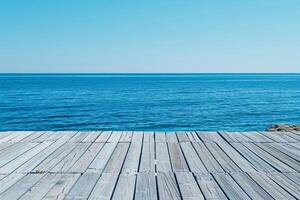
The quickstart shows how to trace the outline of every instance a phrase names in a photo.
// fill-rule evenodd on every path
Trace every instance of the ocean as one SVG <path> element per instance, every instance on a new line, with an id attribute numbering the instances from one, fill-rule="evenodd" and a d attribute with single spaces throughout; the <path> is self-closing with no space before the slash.
<path id="1" fill-rule="evenodd" d="M 17 130 L 34 130 L 38 131 L 47 130 L 127 130 L 159 131 L 192 130 L 215 131 L 250 131 L 263 130 L 272 124 L 280 123 L 293 124 L 300 124 L 300 74 L 0 74 L 0 131 Z"/>

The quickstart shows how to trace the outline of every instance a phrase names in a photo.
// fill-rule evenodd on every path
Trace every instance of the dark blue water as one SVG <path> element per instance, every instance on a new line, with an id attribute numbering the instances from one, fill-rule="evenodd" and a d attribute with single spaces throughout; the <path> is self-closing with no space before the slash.
<path id="1" fill-rule="evenodd" d="M 0 75 L 0 130 L 97 130 L 102 129 L 119 130 L 216 130 L 237 131 L 262 130 L 274 123 L 300 123 L 300 74 L 222 74 L 148 75 L 91 75 L 29 75 L 7 75 Z"/>

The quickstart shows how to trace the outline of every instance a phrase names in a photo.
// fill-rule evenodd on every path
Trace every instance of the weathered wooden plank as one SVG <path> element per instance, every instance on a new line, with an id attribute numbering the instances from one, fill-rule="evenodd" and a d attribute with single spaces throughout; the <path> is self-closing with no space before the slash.
<path id="1" fill-rule="evenodd" d="M 167 132 L 166 135 L 166 141 L 169 143 L 178 143 L 178 140 L 175 132 Z"/>
<path id="2" fill-rule="evenodd" d="M 218 145 L 226 154 L 237 166 L 245 172 L 255 172 L 256 170 L 253 165 L 249 162 L 240 154 L 231 146 L 227 143 L 218 143 Z"/>
<path id="3" fill-rule="evenodd" d="M 122 135 L 122 131 L 113 131 L 111 135 L 107 141 L 108 142 L 112 143 L 119 142 L 120 139 Z"/>
<path id="4" fill-rule="evenodd" d="M 56 183 L 47 193 L 43 198 L 43 199 L 47 199 L 52 200 L 50 199 L 60 200 L 64 199 L 74 184 L 78 179 L 80 175 L 78 174 L 64 174 Z M 84 187 L 84 186 L 85 185 L 81 186 Z"/>
<path id="5" fill-rule="evenodd" d="M 265 136 L 269 138 L 275 142 L 282 143 L 293 142 L 297 142 L 297 140 L 291 137 L 290 137 L 286 134 L 282 134 L 275 132 L 258 132 Z"/>
<path id="6" fill-rule="evenodd" d="M 58 181 L 63 175 L 61 174 L 46 174 L 38 183 L 28 190 L 27 191 L 20 199 L 21 200 L 41 200 Z"/>
<path id="7" fill-rule="evenodd" d="M 45 132 L 39 131 L 40 132 L 35 132 L 22 140 L 22 142 L 35 142 L 33 141 L 40 137 L 44 134 L 45 134 Z"/>
<path id="8" fill-rule="evenodd" d="M 33 170 L 34 173 L 37 173 L 48 172 L 56 165 L 62 160 L 66 157 L 67 157 L 70 152 L 75 148 L 75 143 L 65 143 L 67 144 L 62 146 L 53 153 L 50 155 Z"/>
<path id="9" fill-rule="evenodd" d="M 90 165 L 87 170 L 87 172 L 97 172 L 102 173 L 102 172 L 110 158 L 117 145 L 117 143 L 106 143 Z"/>
<path id="10" fill-rule="evenodd" d="M 157 142 L 156 145 L 156 161 L 157 171 L 166 172 L 168 172 L 172 171 L 168 149 L 166 142 Z"/>
<path id="11" fill-rule="evenodd" d="M 153 145 L 155 145 L 153 133 L 144 133 L 144 137 L 142 150 L 141 159 L 139 170 L 141 172 L 154 172 L 155 170 L 155 149 L 154 151 L 155 146 Z"/>
<path id="12" fill-rule="evenodd" d="M 294 199 L 291 195 L 284 190 L 278 185 L 274 182 L 264 173 L 249 173 L 249 174 L 254 181 L 258 184 L 275 199 Z"/>
<path id="13" fill-rule="evenodd" d="M 88 149 L 75 163 L 68 171 L 68 172 L 73 173 L 84 173 L 95 158 L 96 156 L 100 151 L 104 145 L 104 143 L 93 143 Z"/>
<path id="14" fill-rule="evenodd" d="M 143 132 L 134 131 L 133 133 L 132 140 L 131 142 L 134 143 L 142 143 L 143 141 L 143 134 L 144 136 Z"/>
<path id="15" fill-rule="evenodd" d="M 43 161 L 51 155 L 57 150 L 65 144 L 73 135 L 69 134 L 65 135 L 53 143 L 45 149 L 36 155 L 31 158 L 25 163 L 19 167 L 13 172 L 17 173 L 25 173 L 32 172 L 32 170 L 36 167 Z"/>
<path id="16" fill-rule="evenodd" d="M 12 138 L 9 142 L 19 142 L 23 140 L 33 134 L 35 133 L 31 131 L 21 131 L 17 133 L 17 136 Z"/>
<path id="17" fill-rule="evenodd" d="M 267 152 L 274 157 L 281 161 L 295 170 L 299 172 L 300 172 L 300 162 L 285 154 L 278 150 L 274 148 L 272 148 L 272 144 L 266 143 L 259 143 L 255 145 L 259 146 L 262 149 Z"/>
<path id="18" fill-rule="evenodd" d="M 97 140 L 101 133 L 101 131 L 97 132 L 98 131 L 91 131 L 93 132 L 89 132 L 87 136 L 81 141 L 84 142 L 95 142 Z"/>
<path id="19" fill-rule="evenodd" d="M 88 136 L 88 132 L 76 132 L 75 136 L 71 138 L 69 142 L 71 142 L 76 143 L 81 142 Z"/>
<path id="20" fill-rule="evenodd" d="M 159 172 L 157 175 L 158 191 L 159 199 L 170 200 L 181 199 L 180 193 L 173 173 L 171 173 Z"/>
<path id="21" fill-rule="evenodd" d="M 185 134 L 187 133 L 183 131 L 178 131 L 177 133 L 176 131 L 177 138 L 178 136 L 178 141 L 181 142 L 190 142 L 190 141 L 189 137 Z"/>
<path id="22" fill-rule="evenodd" d="M 133 199 L 134 195 L 135 185 L 136 179 L 136 175 L 134 174 L 120 174 L 116 187 L 113 194 L 112 200 L 126 200 Z"/>
<path id="23" fill-rule="evenodd" d="M 205 143 L 218 142 L 227 142 L 216 132 L 198 132 L 197 130 L 197 134 L 200 139 Z"/>
<path id="24" fill-rule="evenodd" d="M 245 173 L 232 173 L 231 175 L 238 184 L 252 199 L 259 200 L 259 199 L 264 200 L 268 200 L 266 199 L 272 200 L 273 198 L 266 192 L 254 181 Z"/>
<path id="25" fill-rule="evenodd" d="M 206 169 L 198 155 L 190 142 L 181 142 L 180 145 L 184 154 L 188 165 L 190 170 L 193 172 L 197 172 L 206 173 L 207 171 L 207 169 Z"/>
<path id="26" fill-rule="evenodd" d="M 254 141 L 249 138 L 244 134 L 240 132 L 219 132 L 229 143 L 242 142 L 252 142 Z"/>
<path id="27" fill-rule="evenodd" d="M 1 167 L 9 162 L 13 160 L 27 151 L 33 148 L 39 144 L 31 143 L 16 143 L 16 144 L 5 149 L 0 152 L 0 167 Z"/>
<path id="28" fill-rule="evenodd" d="M 99 142 L 103 143 L 107 142 L 107 141 L 111 135 L 112 133 L 112 131 L 106 131 L 102 132 L 100 136 L 97 138 L 95 142 Z"/>
<path id="29" fill-rule="evenodd" d="M 44 175 L 42 174 L 29 174 L 24 177 L 19 181 L 7 190 L 4 192 L 0 194 L 0 199 L 3 200 L 8 200 L 17 199 L 19 198 L 25 193 L 32 188 L 32 186 L 36 184 Z"/>
<path id="30" fill-rule="evenodd" d="M 18 157 L 13 160 L 0 168 L 0 174 L 9 174 L 11 173 L 20 166 L 39 153 L 52 144 L 54 142 L 44 142 L 34 147 Z"/>
<path id="31" fill-rule="evenodd" d="M 236 200 L 245 199 L 251 199 L 242 189 L 232 178 L 229 174 L 225 173 L 219 173 L 217 174 L 213 174 L 213 176 L 216 180 L 222 189 L 223 191 L 230 200 L 232 199 Z"/>
<path id="32" fill-rule="evenodd" d="M 175 172 L 179 172 L 190 171 L 187 164 L 183 154 L 180 147 L 179 143 L 175 143 L 171 142 L 173 143 L 168 143 L 170 158 L 172 166 L 173 171 Z"/>
<path id="33" fill-rule="evenodd" d="M 175 175 L 177 179 L 179 188 L 183 199 L 190 200 L 199 200 L 203 199 L 204 200 L 204 196 L 202 194 L 194 177 L 192 173 L 188 172 L 176 172 Z"/>
<path id="34" fill-rule="evenodd" d="M 156 200 L 158 199 L 157 194 L 157 187 L 156 183 L 155 174 L 152 172 L 148 173 L 138 173 L 137 176 L 137 180 L 135 192 L 135 199 L 138 200 L 142 200 L 140 199 L 147 200 Z"/>
<path id="35" fill-rule="evenodd" d="M 139 166 L 140 162 L 141 153 L 142 149 L 142 142 L 132 142 L 130 146 L 122 169 L 122 173 L 137 173 L 138 171 Z"/>
<path id="36" fill-rule="evenodd" d="M 220 165 L 215 159 L 206 147 L 204 143 L 200 142 L 195 143 L 194 141 L 193 143 L 192 143 L 201 160 L 202 160 L 204 165 L 209 172 L 224 172 L 223 168 Z"/>
<path id="37" fill-rule="evenodd" d="M 207 199 L 214 199 L 223 200 L 227 199 L 227 198 L 219 186 L 210 174 L 206 173 L 197 173 L 193 174 L 195 175 L 197 182 L 206 200 Z"/>
<path id="38" fill-rule="evenodd" d="M 49 170 L 50 172 L 59 173 L 67 172 L 76 162 L 86 151 L 90 145 L 90 143 L 77 143 L 70 153 L 57 163 L 53 168 Z"/>
<path id="39" fill-rule="evenodd" d="M 66 195 L 64 199 L 66 200 L 71 199 L 88 199 L 88 198 L 94 187 L 101 174 L 97 172 L 98 173 L 85 173 L 80 176 L 77 181 Z"/>
<path id="40" fill-rule="evenodd" d="M 196 132 L 192 131 L 193 132 L 186 132 L 187 135 L 191 143 L 192 142 L 202 142 L 198 136 Z"/>
<path id="41" fill-rule="evenodd" d="M 271 165 L 278 170 L 282 172 L 295 172 L 295 170 L 284 163 L 273 156 L 262 149 L 260 148 L 256 145 L 252 143 L 244 143 L 244 144 L 248 149 L 252 151 L 258 156 L 267 162 Z"/>
<path id="42" fill-rule="evenodd" d="M 215 143 L 206 143 L 206 146 L 216 160 L 224 170 L 226 172 L 242 172 L 242 171 L 230 157 L 228 157 L 228 155 L 224 153 L 222 149 Z"/>
<path id="43" fill-rule="evenodd" d="M 105 200 L 110 199 L 113 193 L 117 180 L 119 175 L 114 173 L 103 173 L 97 182 L 90 195 L 88 199 L 91 200 Z"/>
<path id="44" fill-rule="evenodd" d="M 273 172 L 278 171 L 273 166 L 266 162 L 261 158 L 255 154 L 255 153 L 251 151 L 242 144 L 238 143 L 232 143 L 231 145 L 245 157 L 248 161 L 252 163 L 252 164 L 256 170 L 256 171 L 265 172 Z"/>
<path id="45" fill-rule="evenodd" d="M 108 162 L 104 170 L 104 173 L 119 173 L 119 172 L 121 169 L 125 159 L 129 146 L 129 144 L 127 143 L 118 143 L 117 147 L 116 148 Z"/>
<path id="46" fill-rule="evenodd" d="M 156 143 L 163 142 L 165 142 L 163 143 L 167 142 L 166 137 L 166 133 L 164 132 L 155 132 L 154 136 L 155 134 L 155 141 Z"/>
<path id="47" fill-rule="evenodd" d="M 120 139 L 119 142 L 131 142 L 133 136 L 133 132 L 131 131 L 124 131 L 123 134 L 122 134 Z"/>
<path id="48" fill-rule="evenodd" d="M 299 187 L 300 182 L 297 184 L 281 173 L 269 173 L 271 174 L 267 174 L 267 176 L 283 188 L 294 197 L 297 199 L 300 199 L 300 185 Z"/>
<path id="49" fill-rule="evenodd" d="M 263 135 L 258 132 L 243 132 L 243 134 L 252 140 L 254 140 L 252 141 L 258 143 L 269 142 L 274 142 L 274 141 L 267 137 Z"/>

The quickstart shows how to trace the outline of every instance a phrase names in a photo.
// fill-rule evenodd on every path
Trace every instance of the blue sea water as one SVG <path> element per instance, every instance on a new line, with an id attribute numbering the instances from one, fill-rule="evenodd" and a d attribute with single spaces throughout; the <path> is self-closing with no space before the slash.
<path id="1" fill-rule="evenodd" d="M 169 130 L 240 131 L 263 130 L 270 125 L 276 123 L 300 124 L 300 74 L 20 74 L 1 74 L 0 79 L 0 130 L 95 130 Z"/>

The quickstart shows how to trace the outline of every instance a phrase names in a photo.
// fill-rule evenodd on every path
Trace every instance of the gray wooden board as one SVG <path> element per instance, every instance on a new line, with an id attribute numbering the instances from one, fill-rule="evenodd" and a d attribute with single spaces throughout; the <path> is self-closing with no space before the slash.
<path id="1" fill-rule="evenodd" d="M 168 172 L 172 171 L 170 160 L 169 154 L 168 151 L 167 143 L 165 142 L 157 142 L 156 145 L 156 159 L 157 171 Z"/>
<path id="2" fill-rule="evenodd" d="M 197 134 L 200 139 L 204 142 L 206 143 L 215 142 L 225 142 L 225 140 L 218 134 L 220 133 L 214 132 L 201 132 L 197 131 Z"/>
<path id="3" fill-rule="evenodd" d="M 91 200 L 106 200 L 111 198 L 117 181 L 119 175 L 115 173 L 102 173 L 101 177 L 99 178 L 88 199 Z"/>
<path id="4" fill-rule="evenodd" d="M 78 180 L 79 176 L 78 174 L 63 174 L 59 180 L 56 183 L 47 193 L 43 198 L 44 199 L 50 200 L 54 199 L 56 200 L 60 200 L 64 199 L 69 192 L 72 187 L 77 180 Z"/>
<path id="5" fill-rule="evenodd" d="M 61 174 L 46 174 L 44 177 L 21 197 L 20 200 L 41 200 L 49 191 L 59 180 L 63 175 Z"/>
<path id="6" fill-rule="evenodd" d="M 67 172 L 76 162 L 86 151 L 90 145 L 90 143 L 80 143 L 76 144 L 72 151 L 66 156 L 58 163 L 51 169 L 49 170 L 50 172 L 59 173 Z"/>
<path id="7" fill-rule="evenodd" d="M 268 200 L 266 199 L 272 200 L 273 198 L 254 181 L 245 173 L 232 173 L 231 175 L 233 178 L 238 184 L 252 199 L 263 200 Z"/>
<path id="8" fill-rule="evenodd" d="M 38 173 L 44 172 L 48 172 L 56 165 L 62 160 L 66 157 L 67 157 L 70 152 L 75 148 L 75 144 L 73 143 L 67 143 L 67 144 L 62 146 L 53 153 L 50 155 L 41 163 L 32 171 Z"/>
<path id="9" fill-rule="evenodd" d="M 177 172 L 175 174 L 178 184 L 181 194 L 183 199 L 188 200 L 199 200 L 203 199 L 204 200 L 204 196 L 203 196 L 195 179 L 192 173 L 190 172 Z"/>
<path id="10" fill-rule="evenodd" d="M 292 196 L 278 185 L 264 173 L 249 173 L 249 174 L 253 180 L 272 196 L 275 199 L 294 199 Z"/>
<path id="11" fill-rule="evenodd" d="M 292 142 L 297 142 L 297 140 L 291 137 L 286 134 L 275 133 L 269 132 L 259 132 L 263 135 L 271 139 L 275 142 L 283 143 Z"/>
<path id="12" fill-rule="evenodd" d="M 251 151 L 242 144 L 240 143 L 232 143 L 231 145 L 245 157 L 248 161 L 252 163 L 252 164 L 256 170 L 256 171 L 267 172 L 275 172 L 276 170 L 276 168 L 272 167 L 272 165 L 267 162 L 266 162 L 261 158 L 255 154 L 255 153 Z"/>
<path id="13" fill-rule="evenodd" d="M 95 142 L 100 135 L 101 135 L 101 131 L 97 132 L 98 131 L 91 131 L 93 132 L 89 132 L 87 136 L 81 141 L 84 142 Z"/>
<path id="14" fill-rule="evenodd" d="M 119 142 L 131 142 L 133 136 L 133 132 L 131 131 L 124 131 L 122 134 L 120 139 Z"/>
<path id="15" fill-rule="evenodd" d="M 119 142 L 120 139 L 122 135 L 122 131 L 113 131 L 111 135 L 107 141 L 108 142 L 113 142 L 111 143 Z"/>
<path id="16" fill-rule="evenodd" d="M 125 160 L 122 170 L 123 173 L 137 173 L 138 171 L 140 160 L 142 148 L 142 142 L 135 142 L 131 143 L 129 148 L 128 153 Z"/>
<path id="17" fill-rule="evenodd" d="M 252 140 L 254 141 L 252 142 L 259 142 L 257 143 L 264 142 L 274 142 L 274 141 L 258 132 L 244 132 L 241 134 L 243 134 Z"/>
<path id="18" fill-rule="evenodd" d="M 204 173 L 208 171 L 207 170 L 199 157 L 197 153 L 193 147 L 193 145 L 189 142 L 181 142 L 180 145 L 184 154 L 188 165 L 190 170 L 193 172 L 200 172 Z"/>
<path id="19" fill-rule="evenodd" d="M 271 174 L 267 174 L 267 176 L 283 188 L 296 198 L 299 199 L 300 199 L 300 186 L 291 180 L 287 177 L 280 173 L 269 173 Z"/>
<path id="20" fill-rule="evenodd" d="M 220 165 L 215 159 L 209 151 L 204 144 L 205 143 L 200 142 L 196 143 L 194 142 L 192 143 L 195 149 L 202 161 L 203 161 L 204 165 L 209 172 L 224 172 L 223 168 Z"/>
<path id="21" fill-rule="evenodd" d="M 155 173 L 151 172 L 147 172 L 149 173 L 138 173 L 137 176 L 136 186 L 135 193 L 135 199 L 138 200 L 142 200 L 140 199 L 147 200 L 156 200 L 158 199 L 157 194 L 157 188 L 155 176 Z"/>
<path id="22" fill-rule="evenodd" d="M 172 200 L 181 199 L 181 198 L 178 186 L 177 185 L 176 180 L 173 173 L 171 173 L 159 172 L 157 175 L 158 191 L 159 199 L 170 200 Z"/>
<path id="23" fill-rule="evenodd" d="M 224 153 L 222 149 L 215 143 L 206 143 L 206 146 L 216 160 L 224 170 L 226 172 L 240 172 L 242 171 L 234 161 Z"/>
<path id="24" fill-rule="evenodd" d="M 95 142 L 100 142 L 104 143 L 107 142 L 107 141 L 111 135 L 112 133 L 112 131 L 106 131 L 102 132 L 98 138 L 97 138 Z"/>
<path id="25" fill-rule="evenodd" d="M 28 174 L 15 184 L 7 190 L 4 192 L 0 194 L 0 199 L 3 200 L 11 200 L 20 198 L 22 195 L 32 188 L 32 186 L 36 184 L 44 175 L 45 174 Z"/>
<path id="26" fill-rule="evenodd" d="M 213 175 L 215 179 L 218 183 L 222 189 L 223 191 L 229 199 L 239 200 L 242 199 L 250 199 L 250 198 L 243 190 L 232 178 L 229 174 L 225 173 L 216 173 L 218 174 L 213 174 Z"/>
<path id="27" fill-rule="evenodd" d="M 186 133 L 187 132 L 182 131 L 178 131 L 177 133 L 176 131 L 177 138 L 178 136 L 178 141 L 181 142 L 190 142 L 190 140 Z"/>
<path id="28" fill-rule="evenodd" d="M 88 167 L 95 158 L 96 156 L 100 151 L 104 145 L 104 143 L 93 143 L 87 150 L 75 163 L 68 171 L 71 173 L 81 173 L 85 172 Z"/>
<path id="29" fill-rule="evenodd" d="M 187 135 L 191 143 L 192 142 L 202 142 L 198 136 L 196 132 L 192 131 L 190 132 L 186 132 Z"/>
<path id="30" fill-rule="evenodd" d="M 245 134 L 237 132 L 219 132 L 227 141 L 231 143 L 232 142 L 253 142 L 253 140 L 252 140 L 246 136 L 245 135 Z"/>
<path id="31" fill-rule="evenodd" d="M 30 159 L 39 153 L 52 144 L 54 143 L 52 142 L 46 142 L 39 144 L 34 147 L 18 157 L 13 160 L 0 168 L 0 174 L 7 174 L 11 173 L 20 166 L 25 163 Z"/>
<path id="32" fill-rule="evenodd" d="M 257 145 L 261 148 L 268 152 L 270 154 L 274 157 L 283 162 L 295 170 L 299 172 L 300 172 L 300 162 L 287 155 L 276 149 L 272 148 L 272 144 L 266 144 L 268 143 L 263 144 L 261 143 L 259 144 L 255 144 Z"/>
<path id="33" fill-rule="evenodd" d="M 121 169 L 125 159 L 129 146 L 129 144 L 127 143 L 118 143 L 118 144 L 115 150 L 109 160 L 104 170 L 104 173 L 119 173 Z"/>
<path id="34" fill-rule="evenodd" d="M 175 143 L 171 142 L 172 143 L 168 143 L 170 158 L 172 166 L 173 171 L 176 172 L 190 171 L 187 164 L 183 154 L 180 147 L 179 143 Z"/>
<path id="35" fill-rule="evenodd" d="M 154 137 L 150 136 L 150 134 L 144 134 L 144 137 L 142 151 L 140 164 L 139 171 L 142 172 L 154 172 L 155 170 L 155 152 L 154 147 L 155 143 L 154 142 Z"/>
<path id="36" fill-rule="evenodd" d="M 101 173 L 104 169 L 107 163 L 115 149 L 117 145 L 117 143 L 106 143 L 90 165 L 87 170 L 89 172 L 97 172 Z"/>
<path id="37" fill-rule="evenodd" d="M 164 132 L 155 132 L 155 141 L 156 143 L 163 142 L 167 142 L 166 137 L 166 133 Z"/>
<path id="38" fill-rule="evenodd" d="M 101 174 L 99 173 L 84 173 L 78 178 L 77 182 L 73 185 L 71 189 L 67 194 L 65 198 L 66 199 L 88 199 L 89 196 L 93 189 Z"/>
<path id="39" fill-rule="evenodd" d="M 241 171 L 248 172 L 254 172 L 256 171 L 253 165 L 249 162 L 239 153 L 230 145 L 227 143 L 218 143 L 218 145 L 226 154 L 233 162 L 243 170 Z"/>
<path id="40" fill-rule="evenodd" d="M 294 172 L 295 170 L 284 163 L 273 156 L 262 149 L 260 148 L 256 145 L 252 143 L 244 143 L 244 144 L 247 148 L 255 153 L 255 154 L 263 159 L 271 165 L 278 170 L 282 172 Z"/>
<path id="41" fill-rule="evenodd" d="M 115 200 L 128 200 L 133 199 L 134 195 L 135 185 L 136 179 L 136 175 L 134 174 L 120 174 L 116 187 L 114 191 L 112 199 Z"/>
<path id="42" fill-rule="evenodd" d="M 166 141 L 169 143 L 178 143 L 178 140 L 175 132 L 167 132 L 166 135 Z"/>
<path id="43" fill-rule="evenodd" d="M 217 183 L 209 173 L 194 173 L 195 177 L 200 188 L 206 200 L 207 199 L 218 199 L 222 200 L 227 199 L 227 198 Z"/>

